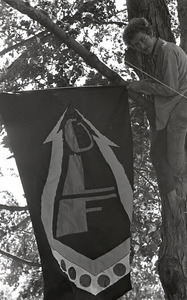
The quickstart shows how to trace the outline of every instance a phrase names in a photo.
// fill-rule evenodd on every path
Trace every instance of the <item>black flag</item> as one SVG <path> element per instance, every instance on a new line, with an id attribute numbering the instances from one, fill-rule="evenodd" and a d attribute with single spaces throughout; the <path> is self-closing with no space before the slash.
<path id="1" fill-rule="evenodd" d="M 28 204 L 39 250 L 43 270 L 44 284 L 44 300 L 50 300 L 109 300 L 116 299 L 131 289 L 129 256 L 130 252 L 130 224 L 132 213 L 132 145 L 127 94 L 125 87 L 108 87 L 67 88 L 37 91 L 22 92 L 15 94 L 0 94 L 0 112 L 4 121 L 15 157 Z"/>

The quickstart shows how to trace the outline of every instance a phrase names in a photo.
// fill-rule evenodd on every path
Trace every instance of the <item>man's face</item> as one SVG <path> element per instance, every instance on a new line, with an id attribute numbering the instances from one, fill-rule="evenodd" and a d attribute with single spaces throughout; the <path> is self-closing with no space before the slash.
<path id="1" fill-rule="evenodd" d="M 153 50 L 153 48 L 156 42 L 156 38 L 145 33 L 141 32 L 138 32 L 131 41 L 131 45 L 137 50 L 145 54 L 151 54 Z"/>

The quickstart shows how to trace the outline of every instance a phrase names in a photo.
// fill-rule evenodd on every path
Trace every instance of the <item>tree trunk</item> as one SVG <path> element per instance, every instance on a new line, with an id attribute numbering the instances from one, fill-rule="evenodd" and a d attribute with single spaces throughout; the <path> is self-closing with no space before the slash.
<path id="1" fill-rule="evenodd" d="M 187 245 L 186 222 L 186 216 L 185 212 L 186 208 L 186 189 L 182 178 L 179 178 L 179 183 L 177 187 L 177 194 L 182 200 L 182 205 L 177 213 L 178 215 L 179 222 L 175 224 L 170 208 L 167 196 L 161 194 L 162 210 L 162 241 L 159 253 L 158 270 L 160 278 L 165 294 L 165 298 L 168 300 L 187 300 Z M 148 21 L 152 23 L 153 28 L 157 36 L 169 41 L 175 41 L 172 32 L 171 33 L 170 19 L 167 7 L 164 0 L 151 0 L 153 1 L 145 0 L 128 0 L 127 3 L 129 20 L 134 17 L 140 17 L 144 16 Z M 135 62 L 139 67 L 148 72 L 152 66 L 150 61 L 145 60 L 144 56 L 132 51 L 127 53 L 128 60 L 131 62 Z M 178 0 L 180 11 L 181 29 L 185 31 L 187 27 L 186 22 L 186 18 L 187 12 L 186 7 L 186 1 Z M 187 48 L 187 39 L 186 37 L 182 39 L 182 46 Z"/>

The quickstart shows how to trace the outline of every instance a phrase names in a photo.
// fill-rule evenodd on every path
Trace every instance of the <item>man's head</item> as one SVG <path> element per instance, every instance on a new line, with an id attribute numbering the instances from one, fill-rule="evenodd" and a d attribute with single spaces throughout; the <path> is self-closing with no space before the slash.
<path id="1" fill-rule="evenodd" d="M 143 18 L 134 18 L 129 21 L 129 23 L 125 29 L 123 35 L 123 39 L 126 45 L 146 54 L 151 54 L 153 49 L 156 42 L 156 39 L 153 35 L 153 31 L 151 26 L 146 19 L 142 17 Z"/>

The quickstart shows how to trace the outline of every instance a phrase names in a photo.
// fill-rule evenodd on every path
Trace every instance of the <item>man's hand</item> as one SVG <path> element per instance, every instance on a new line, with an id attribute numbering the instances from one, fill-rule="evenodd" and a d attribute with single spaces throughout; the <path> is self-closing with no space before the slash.
<path id="1" fill-rule="evenodd" d="M 128 90 L 132 90 L 134 92 L 140 93 L 144 94 L 151 95 L 150 93 L 145 90 L 143 90 L 142 85 L 142 81 L 132 81 L 131 83 L 126 86 L 126 87 Z"/>

